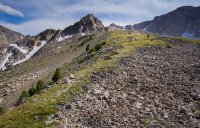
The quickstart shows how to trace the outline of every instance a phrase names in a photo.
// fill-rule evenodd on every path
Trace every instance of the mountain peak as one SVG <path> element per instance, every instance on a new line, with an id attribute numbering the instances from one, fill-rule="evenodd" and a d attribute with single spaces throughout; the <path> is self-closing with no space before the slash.
<path id="1" fill-rule="evenodd" d="M 115 29 L 121 30 L 125 27 L 118 25 L 117 25 L 114 23 L 113 23 L 108 26 L 108 30 L 117 30 Z"/>
<path id="2" fill-rule="evenodd" d="M 87 15 L 80 19 L 81 20 L 72 25 L 68 27 L 63 30 L 62 35 L 72 35 L 81 33 L 85 33 L 88 34 L 93 33 L 99 31 L 104 31 L 104 26 L 100 20 L 92 14 L 87 14 Z"/>
<path id="3" fill-rule="evenodd" d="M 96 18 L 94 15 L 89 13 L 90 14 L 88 14 L 82 18 Z"/>

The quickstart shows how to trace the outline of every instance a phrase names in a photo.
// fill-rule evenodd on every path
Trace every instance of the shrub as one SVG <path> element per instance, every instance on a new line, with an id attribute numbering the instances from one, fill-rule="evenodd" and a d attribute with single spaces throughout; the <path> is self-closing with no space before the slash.
<path id="1" fill-rule="evenodd" d="M 0 105 L 0 114 L 1 116 L 4 112 L 3 106 L 2 108 Z"/>
<path id="2" fill-rule="evenodd" d="M 106 42 L 101 42 L 103 43 L 100 43 L 96 45 L 95 46 L 94 48 L 89 51 L 89 54 L 93 52 L 95 52 L 101 49 L 102 47 L 102 46 L 106 44 Z"/>
<path id="3" fill-rule="evenodd" d="M 30 96 L 32 96 L 37 93 L 37 91 L 33 86 L 31 89 L 30 88 L 28 92 Z"/>
<path id="4" fill-rule="evenodd" d="M 30 95 L 26 92 L 28 91 L 23 91 L 20 96 L 19 99 L 18 99 L 16 104 L 14 105 L 18 106 L 23 103 L 25 102 L 26 98 L 30 97 L 28 96 Z"/>
<path id="5" fill-rule="evenodd" d="M 24 99 L 30 96 L 29 95 L 27 92 L 27 91 L 23 91 L 21 94 L 19 99 Z"/>
<path id="6" fill-rule="evenodd" d="M 97 51 L 102 48 L 102 44 L 97 44 L 95 47 L 95 51 Z"/>
<path id="7" fill-rule="evenodd" d="M 44 88 L 45 88 L 45 86 L 44 81 L 40 80 L 37 82 L 36 89 L 36 91 L 38 91 Z"/>
<path id="8" fill-rule="evenodd" d="M 150 35 L 148 33 L 147 36 L 148 40 L 150 37 Z"/>
<path id="9" fill-rule="evenodd" d="M 55 71 L 53 76 L 52 79 L 53 82 L 57 82 L 61 77 L 61 73 L 60 68 L 57 68 L 56 71 Z"/>
<path id="10" fill-rule="evenodd" d="M 86 47 L 86 51 L 89 51 L 90 47 L 89 43 Z"/>

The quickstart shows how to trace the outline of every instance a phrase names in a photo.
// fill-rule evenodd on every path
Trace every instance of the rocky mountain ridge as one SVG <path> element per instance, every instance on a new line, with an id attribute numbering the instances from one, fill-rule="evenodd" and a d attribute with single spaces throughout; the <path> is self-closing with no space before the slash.
<path id="1" fill-rule="evenodd" d="M 77 34 L 82 36 L 87 34 L 91 34 L 97 32 L 104 32 L 105 28 L 101 21 L 98 19 L 92 14 L 88 14 L 82 18 L 77 22 L 73 25 L 71 25 L 63 30 L 59 30 L 49 29 L 43 31 L 35 36 L 23 36 L 22 34 L 12 31 L 8 29 L 8 31 L 5 27 L 1 27 L 4 34 L 2 34 L 2 38 L 4 39 L 6 43 L 8 43 L 6 47 L 1 50 L 2 51 L 2 55 L 0 55 L 0 69 L 5 69 L 9 66 L 11 65 L 20 64 L 20 62 L 24 62 L 24 61 L 29 59 L 48 42 L 60 42 Z M 11 36 L 8 41 L 7 38 L 3 36 L 7 34 Z M 13 45 L 11 47 L 10 43 L 11 44 Z M 26 51 L 27 52 L 22 52 L 22 51 Z M 0 38 L 1 40 L 1 36 L 0 34 Z"/>
<path id="2" fill-rule="evenodd" d="M 108 31 L 117 30 L 123 30 L 125 28 L 123 26 L 117 25 L 114 23 L 110 24 L 107 28 L 108 28 Z"/>
<path id="3" fill-rule="evenodd" d="M 126 26 L 130 29 L 142 30 L 158 34 L 168 36 L 180 36 L 192 38 L 200 38 L 200 7 L 184 6 L 182 7 L 180 7 L 175 10 L 168 13 L 160 16 L 156 16 L 152 21 L 146 21 L 138 24 Z"/>

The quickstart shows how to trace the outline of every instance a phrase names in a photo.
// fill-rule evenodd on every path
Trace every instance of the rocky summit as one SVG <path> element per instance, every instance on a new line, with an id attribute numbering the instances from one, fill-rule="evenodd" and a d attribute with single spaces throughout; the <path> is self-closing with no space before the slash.
<path id="1" fill-rule="evenodd" d="M 104 26 L 101 20 L 92 14 L 85 15 L 72 25 L 63 27 L 65 29 L 54 29 L 50 28 L 31 36 L 20 34 L 0 25 L 0 128 L 200 128 L 200 49 L 199 30 L 199 7 L 184 6 L 177 9 L 164 15 L 155 17 L 153 21 L 145 21 L 139 24 L 122 26 L 113 23 L 108 26 Z M 108 16 L 115 17 L 115 14 Z"/>
<path id="2" fill-rule="evenodd" d="M 66 28 L 62 31 L 62 35 L 72 35 L 82 33 L 90 34 L 96 32 L 103 32 L 104 30 L 104 26 L 101 21 L 96 18 L 93 14 L 89 14 L 84 17 L 78 22 L 77 22 L 74 24 Z"/>
<path id="3" fill-rule="evenodd" d="M 117 25 L 113 23 L 111 24 L 107 27 L 108 29 L 108 31 L 117 30 L 123 30 L 125 28 L 123 26 Z"/>

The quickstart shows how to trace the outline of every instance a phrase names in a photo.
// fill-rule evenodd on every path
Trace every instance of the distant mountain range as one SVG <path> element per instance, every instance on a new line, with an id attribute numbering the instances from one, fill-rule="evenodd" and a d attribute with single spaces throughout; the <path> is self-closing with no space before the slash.
<path id="1" fill-rule="evenodd" d="M 120 29 L 149 32 L 158 34 L 166 36 L 180 36 L 192 38 L 200 38 L 200 7 L 185 6 L 177 9 L 173 11 L 163 15 L 155 17 L 152 21 L 145 21 L 141 23 L 133 25 L 120 26 L 113 23 L 109 26 L 105 27 L 102 22 L 96 17 L 92 14 L 89 14 L 80 19 L 81 20 L 67 27 L 63 30 L 48 29 L 34 36 L 25 36 L 17 32 L 11 30 L 0 25 L 0 69 L 6 69 L 10 65 L 16 65 L 26 61 L 29 59 L 44 46 L 50 42 L 60 42 L 68 38 L 70 38 L 76 35 L 83 36 L 83 35 L 92 34 L 98 32 L 112 31 L 113 30 Z"/>
<path id="2" fill-rule="evenodd" d="M 183 7 L 177 8 L 177 9 L 166 14 L 160 16 L 156 16 L 152 21 L 146 21 L 138 24 L 125 26 L 125 28 L 131 30 L 133 29 L 146 31 L 162 35 L 169 36 L 180 36 L 192 38 L 200 38 L 200 7 L 184 6 Z"/>

